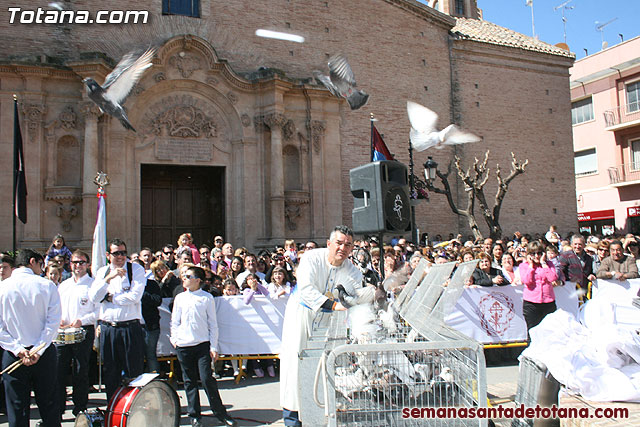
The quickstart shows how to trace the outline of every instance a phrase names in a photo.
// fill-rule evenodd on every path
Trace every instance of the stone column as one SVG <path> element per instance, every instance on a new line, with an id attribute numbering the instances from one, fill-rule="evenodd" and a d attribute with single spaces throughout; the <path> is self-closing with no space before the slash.
<path id="1" fill-rule="evenodd" d="M 265 116 L 264 123 L 270 128 L 271 134 L 271 151 L 270 156 L 271 160 L 270 183 L 271 181 L 270 189 L 271 239 L 284 239 L 285 235 L 285 210 L 284 187 L 283 154 L 283 141 L 282 128 L 286 123 L 286 119 L 284 115 L 280 113 L 272 113 Z"/>
<path id="2" fill-rule="evenodd" d="M 99 159 L 98 136 L 98 119 L 101 113 L 98 107 L 93 102 L 87 101 L 81 105 L 81 111 L 84 117 L 85 124 L 84 135 L 82 190 L 82 215 L 83 219 L 82 236 L 82 244 L 87 245 L 91 246 L 96 220 L 97 204 L 97 187 L 93 182 L 98 170 Z"/>

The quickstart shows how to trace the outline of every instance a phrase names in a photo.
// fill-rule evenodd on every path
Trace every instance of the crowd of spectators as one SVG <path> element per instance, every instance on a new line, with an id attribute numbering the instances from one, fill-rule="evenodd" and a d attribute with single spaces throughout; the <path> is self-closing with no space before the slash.
<path id="1" fill-rule="evenodd" d="M 351 260 L 362 272 L 366 285 L 378 286 L 383 278 L 401 270 L 408 276 L 423 258 L 428 265 L 452 262 L 477 262 L 476 268 L 466 286 L 488 286 L 525 285 L 525 301 L 533 304 L 534 312 L 527 321 L 528 329 L 537 324 L 540 313 L 550 310 L 554 299 L 548 287 L 561 285 L 570 280 L 586 291 L 588 284 L 597 278 L 620 280 L 637 278 L 640 261 L 640 238 L 632 234 L 621 236 L 586 236 L 570 233 L 562 237 L 553 225 L 546 234 L 523 234 L 519 232 L 498 239 L 465 237 L 451 234 L 444 240 L 439 234 L 431 242 L 424 234 L 420 244 L 415 244 L 402 237 L 393 238 L 381 245 L 376 236 L 355 240 Z M 247 305 L 257 293 L 276 299 L 286 299 L 296 285 L 296 268 L 305 253 L 320 246 L 314 241 L 298 243 L 291 239 L 271 249 L 264 248 L 253 251 L 243 247 L 236 247 L 221 236 L 214 236 L 212 245 L 202 244 L 196 245 L 189 232 L 178 237 L 176 245 L 169 243 L 155 250 L 145 247 L 127 255 L 130 261 L 140 264 L 146 271 L 148 292 L 173 299 L 183 291 L 184 271 L 194 265 L 204 268 L 205 275 L 203 289 L 215 297 L 240 295 Z M 56 235 L 46 253 L 45 276 L 57 285 L 71 276 L 70 259 L 71 250 L 67 247 L 63 236 Z M 158 298 L 142 298 L 143 317 L 156 315 Z M 4 280 L 10 276 L 13 265 L 13 257 L 3 252 L 0 276 Z M 263 377 L 265 368 L 270 376 L 274 376 L 273 364 L 260 362 L 253 367 L 254 373 Z M 548 268 L 553 270 L 546 281 L 532 278 L 537 268 Z M 148 365 L 157 370 L 157 361 L 151 360 Z M 545 310 L 539 311 L 540 304 L 547 304 Z M 233 373 L 237 374 L 239 366 L 233 365 Z"/>

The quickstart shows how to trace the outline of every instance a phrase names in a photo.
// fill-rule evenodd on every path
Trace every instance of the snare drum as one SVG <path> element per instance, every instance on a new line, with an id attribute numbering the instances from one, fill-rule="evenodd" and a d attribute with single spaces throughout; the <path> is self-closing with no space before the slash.
<path id="1" fill-rule="evenodd" d="M 124 386 L 119 388 L 109 402 L 106 414 L 106 427 L 178 427 L 180 422 L 180 405 L 177 393 L 167 382 L 159 380 L 153 380 L 143 387 Z"/>
<path id="2" fill-rule="evenodd" d="M 74 427 L 104 427 L 104 415 L 102 411 L 94 410 L 87 410 L 79 413 L 76 418 L 74 425 Z"/>
<path id="3" fill-rule="evenodd" d="M 82 342 L 86 336 L 86 332 L 84 328 L 73 328 L 69 328 L 59 329 L 56 337 L 53 341 L 54 344 L 63 345 L 74 344 Z"/>

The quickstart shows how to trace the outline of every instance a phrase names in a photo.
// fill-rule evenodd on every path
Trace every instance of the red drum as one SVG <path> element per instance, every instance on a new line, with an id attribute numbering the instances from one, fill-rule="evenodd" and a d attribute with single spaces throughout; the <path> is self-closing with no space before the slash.
<path id="1" fill-rule="evenodd" d="M 180 420 L 180 405 L 177 393 L 167 382 L 155 380 L 142 387 L 123 386 L 119 388 L 110 400 L 105 417 L 105 427 L 178 427 Z"/>

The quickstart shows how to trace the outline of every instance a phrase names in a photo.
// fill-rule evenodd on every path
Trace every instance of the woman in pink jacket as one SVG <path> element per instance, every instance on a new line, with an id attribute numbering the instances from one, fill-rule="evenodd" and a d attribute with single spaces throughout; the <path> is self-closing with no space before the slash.
<path id="1" fill-rule="evenodd" d="M 554 287 L 560 285 L 554 266 L 544 258 L 545 251 L 543 245 L 537 241 L 533 241 L 527 245 L 527 251 L 526 260 L 520 264 L 519 269 L 520 278 L 524 286 L 523 295 L 523 313 L 527 328 L 527 332 L 532 328 L 538 325 L 546 315 L 556 310 Z"/>

